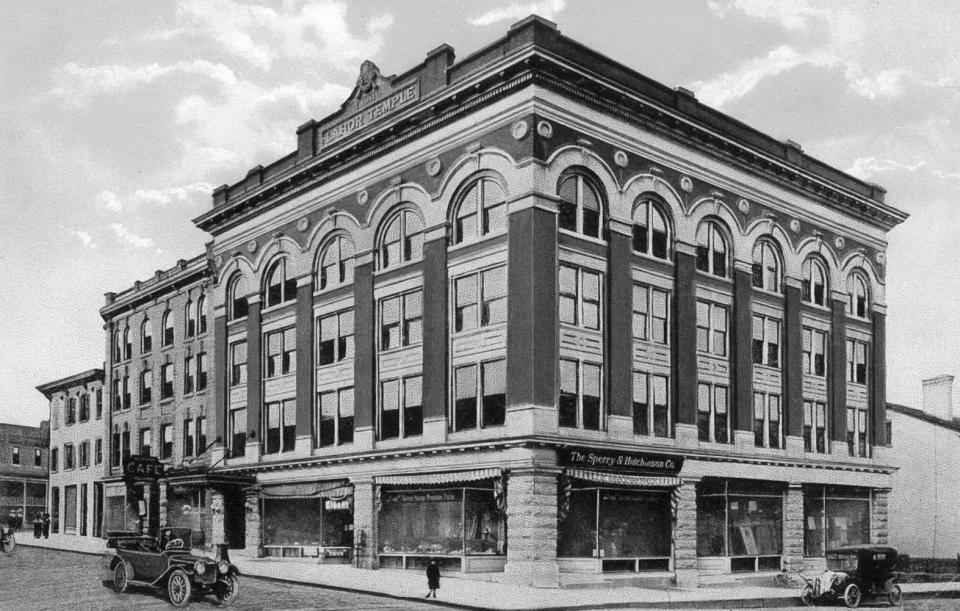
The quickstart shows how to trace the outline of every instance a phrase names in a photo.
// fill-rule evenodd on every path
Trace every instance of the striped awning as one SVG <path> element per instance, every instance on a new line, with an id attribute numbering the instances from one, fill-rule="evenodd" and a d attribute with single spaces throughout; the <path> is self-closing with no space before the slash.
<path id="1" fill-rule="evenodd" d="M 397 486 L 443 484 L 447 483 L 475 481 L 500 477 L 502 472 L 500 468 L 489 468 L 465 471 L 400 475 L 387 475 L 375 477 L 375 483 L 382 485 L 393 485 Z"/>
<path id="2" fill-rule="evenodd" d="M 264 485 L 260 493 L 261 498 L 268 499 L 319 498 L 326 498 L 339 499 L 352 495 L 354 489 L 347 479 L 291 483 Z"/>
<path id="3" fill-rule="evenodd" d="M 644 487 L 667 488 L 679 486 L 681 481 L 678 477 L 662 476 L 644 476 L 602 472 L 571 468 L 567 468 L 564 473 L 569 477 L 589 482 L 612 485 L 643 488 Z"/>

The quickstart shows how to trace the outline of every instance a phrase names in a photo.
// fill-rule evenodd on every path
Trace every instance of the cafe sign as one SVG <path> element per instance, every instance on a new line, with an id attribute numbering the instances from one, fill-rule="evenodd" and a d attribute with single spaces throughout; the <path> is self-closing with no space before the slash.
<path id="1" fill-rule="evenodd" d="M 675 475 L 681 470 L 684 458 L 680 456 L 648 453 L 641 453 L 599 449 L 575 446 L 558 448 L 558 458 L 559 466 L 574 468 L 635 474 L 640 475 Z"/>
<path id="2" fill-rule="evenodd" d="M 124 476 L 127 481 L 138 482 L 155 482 L 159 479 L 165 476 L 165 465 L 159 461 L 156 457 L 132 456 L 124 463 Z"/>

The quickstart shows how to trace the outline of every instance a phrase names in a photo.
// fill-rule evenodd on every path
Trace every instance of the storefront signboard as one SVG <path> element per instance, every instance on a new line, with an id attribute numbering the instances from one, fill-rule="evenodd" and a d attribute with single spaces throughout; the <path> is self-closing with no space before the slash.
<path id="1" fill-rule="evenodd" d="M 129 482 L 155 482 L 159 479 L 165 476 L 165 465 L 159 461 L 157 457 L 132 456 L 124 463 L 124 478 Z"/>
<path id="2" fill-rule="evenodd" d="M 684 458 L 681 456 L 647 453 L 625 452 L 621 451 L 572 446 L 558 448 L 558 460 L 559 466 L 566 467 L 635 474 L 640 475 L 675 475 L 682 469 Z"/>

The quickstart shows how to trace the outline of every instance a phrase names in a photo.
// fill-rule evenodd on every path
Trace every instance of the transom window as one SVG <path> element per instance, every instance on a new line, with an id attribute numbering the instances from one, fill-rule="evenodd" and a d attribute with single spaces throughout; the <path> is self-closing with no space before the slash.
<path id="1" fill-rule="evenodd" d="M 558 189 L 558 193 L 561 201 L 558 207 L 558 228 L 574 232 L 600 239 L 601 233 L 602 205 L 600 195 L 590 179 L 581 174 L 571 174 L 561 180 Z"/>
<path id="2" fill-rule="evenodd" d="M 271 332 L 267 334 L 266 341 L 267 356 L 265 378 L 271 378 L 296 372 L 296 327 L 291 327 L 286 329 Z"/>
<path id="3" fill-rule="evenodd" d="M 802 271 L 803 278 L 802 293 L 802 298 L 806 302 L 825 307 L 827 298 L 827 277 L 824 265 L 817 259 L 809 258 L 803 262 Z"/>
<path id="4" fill-rule="evenodd" d="M 354 247 L 351 241 L 339 235 L 330 240 L 320 255 L 317 282 L 320 290 L 352 282 L 354 274 Z"/>
<path id="5" fill-rule="evenodd" d="M 318 321 L 318 349 L 317 362 L 318 366 L 333 364 L 353 357 L 354 353 L 354 313 L 352 309 L 322 317 Z"/>
<path id="6" fill-rule="evenodd" d="M 572 427 L 594 430 L 600 430 L 602 420 L 601 365 L 569 359 L 560 359 L 559 426 Z"/>
<path id="7" fill-rule="evenodd" d="M 667 223 L 659 205 L 649 199 L 641 199 L 633 212 L 633 251 L 662 259 L 668 259 L 669 231 Z"/>
<path id="8" fill-rule="evenodd" d="M 729 430 L 730 424 L 728 404 L 728 390 L 727 386 L 704 383 L 698 383 L 697 421 L 698 431 L 698 440 L 703 441 L 721 443 L 730 443 L 730 434 Z"/>
<path id="9" fill-rule="evenodd" d="M 498 267 L 456 278 L 454 282 L 455 301 L 454 332 L 466 331 L 506 321 L 506 297 L 507 293 L 506 270 L 504 266 Z"/>
<path id="10" fill-rule="evenodd" d="M 162 336 L 163 346 L 169 346 L 173 344 L 174 340 L 174 332 L 173 313 L 169 310 L 164 313 L 162 321 L 163 334 Z"/>
<path id="11" fill-rule="evenodd" d="M 847 380 L 852 383 L 863 384 L 867 384 L 868 354 L 868 344 L 862 341 L 856 340 L 846 340 L 846 346 L 847 368 Z"/>
<path id="12" fill-rule="evenodd" d="M 669 380 L 668 376 L 633 371 L 633 429 L 635 435 L 653 435 L 659 437 L 670 437 L 672 431 L 668 396 Z"/>
<path id="13" fill-rule="evenodd" d="M 633 338 L 665 345 L 669 343 L 669 292 L 661 289 L 641 284 L 633 284 Z"/>
<path id="14" fill-rule="evenodd" d="M 474 364 L 458 367 L 454 370 L 454 430 L 463 430 L 503 425 L 505 421 L 505 379 L 506 373 L 505 360 L 501 359 L 478 364 Z"/>
<path id="15" fill-rule="evenodd" d="M 504 229 L 506 225 L 506 205 L 504 191 L 497 181 L 489 178 L 480 178 L 471 186 L 463 197 L 456 212 L 454 228 L 454 244 L 479 238 L 490 233 Z"/>
<path id="16" fill-rule="evenodd" d="M 228 293 L 229 297 L 228 302 L 228 315 L 230 320 L 235 320 L 243 318 L 248 315 L 248 304 L 247 295 L 249 291 L 246 279 L 238 275 L 231 283 Z"/>
<path id="17" fill-rule="evenodd" d="M 804 374 L 822 377 L 826 376 L 826 332 L 805 327 L 802 330 L 802 370 Z"/>
<path id="18" fill-rule="evenodd" d="M 779 395 L 756 392 L 754 396 L 754 429 L 755 445 L 759 447 L 782 448 L 781 413 L 781 403 Z"/>
<path id="19" fill-rule="evenodd" d="M 729 249 L 724 233 L 715 221 L 707 221 L 700 225 L 697 234 L 696 269 L 720 277 L 728 277 L 728 255 Z"/>
<path id="20" fill-rule="evenodd" d="M 780 256 L 778 247 L 769 239 L 761 239 L 754 247 L 753 252 L 752 275 L 752 285 L 757 288 L 779 293 L 782 289 Z"/>
<path id="21" fill-rule="evenodd" d="M 145 318 L 142 323 L 141 328 L 141 353 L 148 353 L 152 351 L 152 325 L 149 319 Z"/>
<path id="22" fill-rule="evenodd" d="M 752 349 L 753 363 L 773 367 L 778 367 L 780 358 L 780 321 L 769 316 L 753 314 Z"/>
<path id="23" fill-rule="evenodd" d="M 265 299 L 266 307 L 271 307 L 296 299 L 296 279 L 289 277 L 286 259 L 281 258 L 275 262 L 270 268 L 267 274 L 267 279 L 265 287 Z"/>
<path id="24" fill-rule="evenodd" d="M 381 440 L 403 437 L 408 437 L 422 434 L 423 429 L 422 420 L 422 375 L 415 375 L 380 382 L 380 394 L 379 431 Z"/>
<path id="25" fill-rule="evenodd" d="M 561 323 L 597 330 L 600 329 L 601 295 L 601 274 L 587 269 L 561 264 L 558 272 L 559 296 L 559 319 Z"/>
<path id="26" fill-rule="evenodd" d="M 352 442 L 354 429 L 354 393 L 352 387 L 324 391 L 318 394 L 318 411 L 316 419 L 317 427 L 315 438 L 318 447 L 339 445 Z"/>
<path id="27" fill-rule="evenodd" d="M 247 341 L 241 341 L 231 344 L 230 349 L 230 359 L 231 367 L 230 386 L 241 386 L 246 384 L 247 380 Z"/>
<path id="28" fill-rule="evenodd" d="M 383 229 L 378 250 L 379 262 L 379 269 L 383 270 L 404 263 L 421 259 L 423 255 L 423 229 L 421 220 L 415 213 L 409 210 L 402 210 L 391 217 Z"/>
<path id="29" fill-rule="evenodd" d="M 854 272 L 848 277 L 847 286 L 848 297 L 847 312 L 849 315 L 864 319 L 869 317 L 869 296 L 867 280 L 861 272 Z"/>
<path id="30" fill-rule="evenodd" d="M 826 407 L 825 403 L 816 401 L 805 400 L 803 403 L 804 423 L 804 444 L 806 452 L 826 453 Z"/>
<path id="31" fill-rule="evenodd" d="M 719 304 L 697 300 L 697 352 L 712 354 L 718 356 L 727 356 L 728 320 L 728 311 L 727 307 Z"/>
<path id="32" fill-rule="evenodd" d="M 295 443 L 296 417 L 296 403 L 294 399 L 272 402 L 265 404 L 263 450 L 264 454 L 293 451 Z"/>
<path id="33" fill-rule="evenodd" d="M 384 351 L 397 348 L 416 345 L 422 343 L 422 290 L 418 290 L 412 292 L 383 299 L 380 304 L 380 350 Z"/>

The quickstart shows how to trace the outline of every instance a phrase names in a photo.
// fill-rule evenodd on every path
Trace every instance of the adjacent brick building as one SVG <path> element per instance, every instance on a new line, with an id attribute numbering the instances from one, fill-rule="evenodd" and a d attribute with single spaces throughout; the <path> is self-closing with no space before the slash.
<path id="1" fill-rule="evenodd" d="M 38 427 L 0 423 L 0 522 L 9 523 L 12 517 L 20 516 L 25 528 L 30 528 L 35 515 L 45 510 L 48 472 L 48 445 L 50 433 L 49 421 L 42 421 Z"/>

